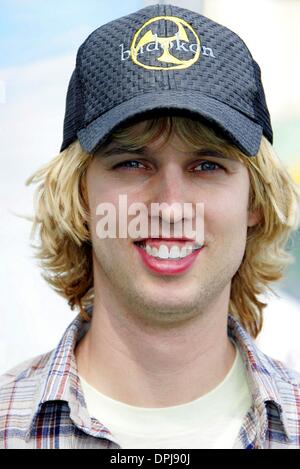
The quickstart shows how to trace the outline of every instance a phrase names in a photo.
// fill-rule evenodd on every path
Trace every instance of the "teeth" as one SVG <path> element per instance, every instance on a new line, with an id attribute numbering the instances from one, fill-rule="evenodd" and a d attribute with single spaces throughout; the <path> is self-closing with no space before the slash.
<path id="1" fill-rule="evenodd" d="M 158 249 L 156 247 L 152 247 L 154 248 L 151 248 L 151 253 L 149 254 L 153 256 L 156 257 L 158 256 Z"/>
<path id="2" fill-rule="evenodd" d="M 175 245 L 170 248 L 170 251 L 168 247 L 164 244 L 160 245 L 159 249 L 155 247 L 152 247 L 148 244 L 140 246 L 148 253 L 148 255 L 162 259 L 178 259 L 183 258 L 191 254 L 195 250 L 202 247 L 202 245 L 198 243 L 193 244 L 195 245 L 184 246 L 181 248 Z"/>
<path id="3" fill-rule="evenodd" d="M 180 258 L 186 257 L 187 253 L 187 249 L 186 247 L 182 247 L 180 251 Z"/>
<path id="4" fill-rule="evenodd" d="M 172 246 L 170 250 L 169 256 L 172 260 L 173 259 L 181 257 L 180 254 L 180 250 L 178 246 Z"/>
<path id="5" fill-rule="evenodd" d="M 186 249 L 186 255 L 188 255 L 192 253 L 193 249 L 193 247 L 191 246 L 187 246 Z"/>
<path id="6" fill-rule="evenodd" d="M 158 252 L 158 255 L 157 256 L 163 259 L 167 259 L 169 256 L 169 250 L 167 246 L 165 245 L 160 245 Z"/>

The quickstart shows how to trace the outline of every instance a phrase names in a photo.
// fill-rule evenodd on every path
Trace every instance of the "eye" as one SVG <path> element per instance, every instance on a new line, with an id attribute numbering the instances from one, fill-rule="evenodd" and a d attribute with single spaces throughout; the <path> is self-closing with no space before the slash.
<path id="1" fill-rule="evenodd" d="M 140 161 L 134 160 L 129 160 L 119 163 L 115 166 L 114 165 L 114 169 L 118 168 L 122 168 L 122 167 L 130 169 L 139 169 L 139 166 L 137 165 L 142 165 L 144 168 L 144 166 Z"/>
<path id="2" fill-rule="evenodd" d="M 200 166 L 201 166 L 205 169 L 203 169 L 198 172 L 211 172 L 216 170 L 213 168 L 221 169 L 225 169 L 219 164 L 211 161 L 205 160 L 207 161 L 203 161 L 197 165 L 194 169 Z M 211 167 L 212 169 L 212 170 L 210 169 Z"/>

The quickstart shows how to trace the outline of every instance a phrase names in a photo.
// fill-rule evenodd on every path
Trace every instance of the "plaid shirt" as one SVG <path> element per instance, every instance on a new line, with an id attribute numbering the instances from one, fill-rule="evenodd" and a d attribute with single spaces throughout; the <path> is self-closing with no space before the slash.
<path id="1" fill-rule="evenodd" d="M 56 349 L 50 352 L 31 359 L 17 366 L 0 377 L 0 448 L 9 448 L 48 449 L 52 448 L 101 449 L 120 449 L 119 445 L 114 441 L 111 432 L 99 421 L 89 415 L 79 380 L 74 352 L 76 344 L 88 329 L 89 324 L 78 315 L 68 327 Z M 300 375 L 288 369 L 279 362 L 268 357 L 258 350 L 252 339 L 235 319 L 229 316 L 228 325 L 228 334 L 239 348 L 246 368 L 253 404 L 246 416 L 234 445 L 234 449 L 249 449 L 300 448 Z"/>

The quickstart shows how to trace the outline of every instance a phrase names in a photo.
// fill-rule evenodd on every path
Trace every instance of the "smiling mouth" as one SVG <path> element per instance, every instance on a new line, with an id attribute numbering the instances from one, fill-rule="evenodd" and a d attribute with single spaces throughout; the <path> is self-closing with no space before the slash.
<path id="1" fill-rule="evenodd" d="M 138 241 L 137 240 L 134 244 L 145 251 L 149 256 L 158 260 L 173 260 L 177 261 L 185 258 L 189 256 L 203 247 L 205 243 L 198 243 L 192 240 L 163 238 L 151 238 Z"/>

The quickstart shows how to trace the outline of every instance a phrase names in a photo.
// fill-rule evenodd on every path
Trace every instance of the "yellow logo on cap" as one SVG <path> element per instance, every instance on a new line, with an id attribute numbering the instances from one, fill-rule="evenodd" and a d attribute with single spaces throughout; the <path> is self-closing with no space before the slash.
<path id="1" fill-rule="evenodd" d="M 159 16 L 151 19 L 144 23 L 142 27 L 137 31 L 133 39 L 130 49 L 131 53 L 131 57 L 134 63 L 146 69 L 153 70 L 165 70 L 184 69 L 189 67 L 195 63 L 199 58 L 201 48 L 200 39 L 194 29 L 184 20 L 180 18 L 171 16 Z M 167 20 L 173 22 L 177 27 L 178 31 L 175 35 L 168 37 L 158 37 L 156 33 L 155 35 L 150 27 L 143 35 L 144 30 L 149 25 L 157 21 L 165 21 Z M 161 66 L 155 65 L 150 65 L 142 62 L 143 49 L 146 45 L 146 52 L 152 52 L 159 49 L 158 44 L 163 49 L 163 53 L 159 57 L 155 57 L 157 61 L 161 62 Z M 176 50 L 180 50 L 189 56 L 195 54 L 192 58 L 185 59 L 180 59 L 171 53 L 173 48 Z M 187 29 L 190 33 L 190 37 L 194 37 L 194 43 L 192 43 L 187 33 Z M 155 44 L 155 48 L 150 48 L 150 43 Z M 181 41 L 187 44 L 180 44 L 180 41 Z"/>

